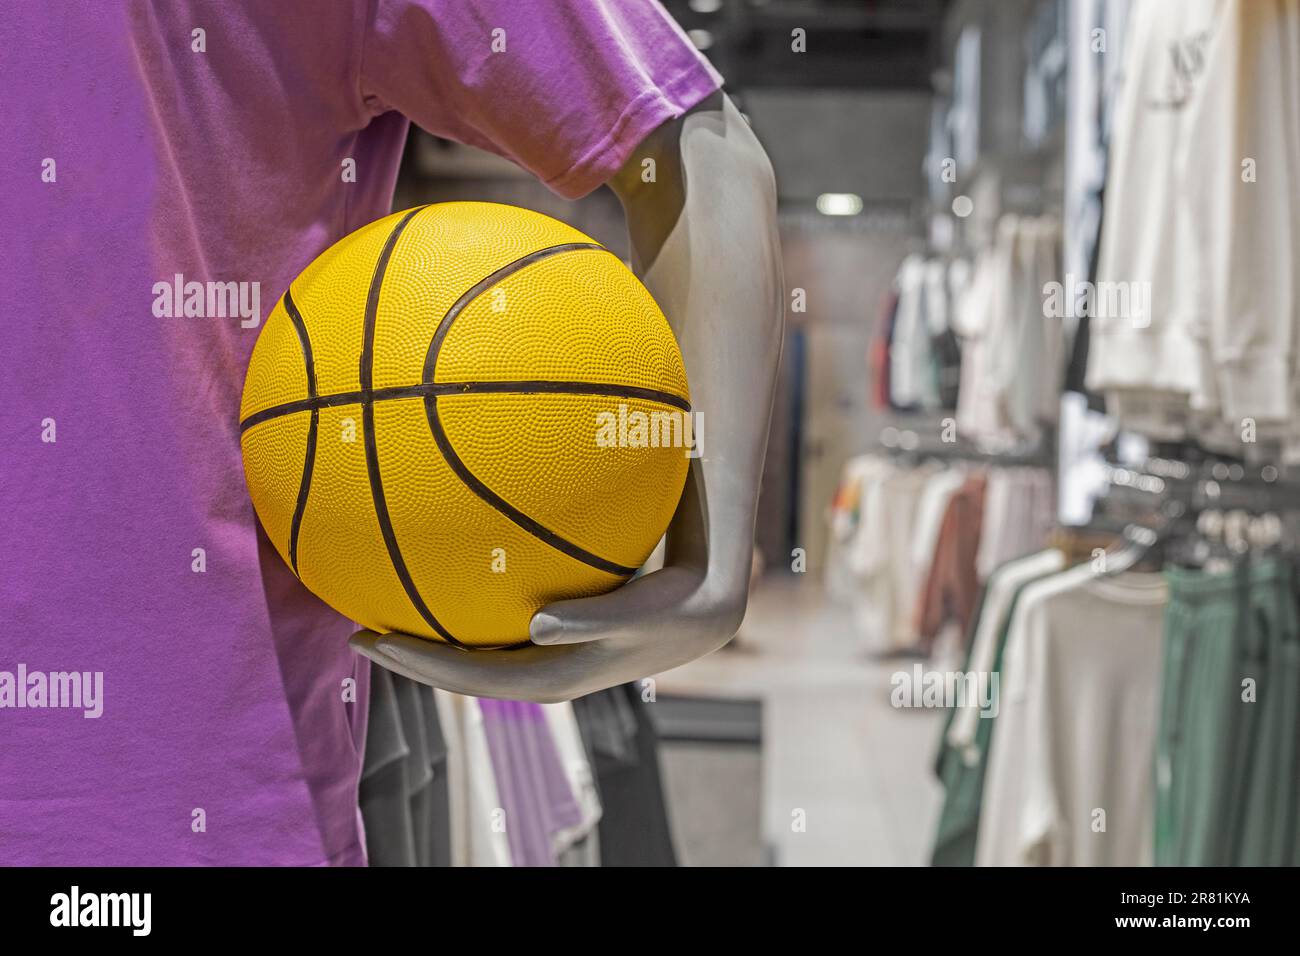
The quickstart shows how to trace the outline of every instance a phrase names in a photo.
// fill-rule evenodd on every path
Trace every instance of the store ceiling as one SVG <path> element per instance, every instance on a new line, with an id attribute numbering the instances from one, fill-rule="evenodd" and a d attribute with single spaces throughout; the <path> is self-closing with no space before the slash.
<path id="1" fill-rule="evenodd" d="M 921 165 L 927 141 L 931 96 L 942 59 L 942 27 L 950 0 L 664 0 L 665 5 L 725 78 L 726 87 L 745 111 L 772 158 L 783 203 L 793 208 L 809 207 L 820 193 L 850 192 L 870 203 L 910 203 L 922 193 Z M 806 53 L 792 51 L 793 30 L 805 30 Z"/>
<path id="2" fill-rule="evenodd" d="M 923 189 L 922 164 L 929 132 L 930 98 L 928 92 L 901 90 L 863 90 L 754 89 L 744 95 L 742 105 L 775 168 L 781 201 L 810 207 L 821 193 L 853 193 L 869 204 L 907 203 L 921 198 Z"/>
<path id="3" fill-rule="evenodd" d="M 750 120 L 772 158 L 783 203 L 795 208 L 810 207 L 818 195 L 829 192 L 855 193 L 868 203 L 915 202 L 922 190 L 921 165 L 928 133 L 930 95 L 941 54 L 941 27 L 950 0 L 663 0 L 664 4 L 725 77 L 726 87 Z M 480 151 L 430 139 L 418 144 L 417 159 L 425 175 L 462 179 L 510 179 L 526 175 L 505 162 Z M 790 46 L 795 28 L 806 30 L 807 53 L 794 53 Z"/>
<path id="4" fill-rule="evenodd" d="M 932 72 L 939 61 L 940 29 L 949 0 L 665 0 L 665 5 L 726 77 L 729 89 L 782 87 L 902 90 L 930 90 Z M 792 53 L 792 30 L 805 29 L 807 53 Z"/>

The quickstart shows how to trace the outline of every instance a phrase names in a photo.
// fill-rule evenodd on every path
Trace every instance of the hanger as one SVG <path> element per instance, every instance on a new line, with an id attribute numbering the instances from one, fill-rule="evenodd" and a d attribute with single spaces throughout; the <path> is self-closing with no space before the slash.
<path id="1" fill-rule="evenodd" d="M 1163 561 L 1164 546 L 1172 536 L 1175 529 L 1183 524 L 1186 508 L 1181 501 L 1170 499 L 1162 503 L 1157 521 L 1149 523 L 1129 523 L 1121 534 L 1121 547 L 1106 555 L 1102 576 L 1111 577 L 1135 569 L 1139 564 Z"/>
<path id="2" fill-rule="evenodd" d="M 1090 560 L 1098 550 L 1107 551 L 1116 544 L 1117 533 L 1087 526 L 1078 527 L 1059 527 L 1053 530 L 1047 542 L 1048 547 L 1059 551 L 1064 555 L 1067 566 L 1072 566 Z"/>
<path id="3" fill-rule="evenodd" d="M 1160 542 L 1160 531 L 1156 528 L 1138 524 L 1130 524 L 1124 530 L 1121 537 L 1123 543 L 1122 547 L 1106 555 L 1102 576 L 1111 577 L 1131 570 L 1153 553 Z"/>

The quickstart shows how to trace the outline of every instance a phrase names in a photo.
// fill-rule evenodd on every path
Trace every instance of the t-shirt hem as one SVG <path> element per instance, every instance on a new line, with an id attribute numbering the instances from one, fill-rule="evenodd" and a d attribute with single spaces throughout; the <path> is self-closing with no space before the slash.
<path id="1" fill-rule="evenodd" d="M 1288 357 L 1280 350 L 1273 352 L 1256 352 L 1220 362 L 1220 396 L 1224 417 L 1231 421 L 1239 421 L 1248 418 L 1269 422 L 1287 422 L 1291 415 L 1289 382 L 1290 372 Z"/>
<path id="2" fill-rule="evenodd" d="M 1160 330 L 1094 330 L 1093 359 L 1085 377 L 1085 386 L 1095 393 L 1116 389 L 1139 389 L 1196 394 L 1202 389 L 1199 374 L 1202 364 L 1199 344 L 1178 327 Z"/>
<path id="3" fill-rule="evenodd" d="M 351 843 L 346 847 L 322 859 L 306 864 L 309 867 L 349 867 L 353 866 L 362 867 L 368 866 L 368 860 L 365 848 L 360 839 Z"/>
<path id="4" fill-rule="evenodd" d="M 708 63 L 697 63 L 681 72 L 665 83 L 644 91 L 631 102 L 605 134 L 565 171 L 544 181 L 547 187 L 567 199 L 580 199 L 607 181 L 626 161 L 633 151 L 649 133 L 668 120 L 681 116 L 722 86 L 722 77 Z"/>

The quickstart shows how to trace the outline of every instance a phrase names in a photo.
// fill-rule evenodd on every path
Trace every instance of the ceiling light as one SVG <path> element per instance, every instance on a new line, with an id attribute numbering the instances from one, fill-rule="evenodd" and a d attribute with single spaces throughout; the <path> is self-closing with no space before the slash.
<path id="1" fill-rule="evenodd" d="M 850 193 L 825 193 L 818 196 L 816 203 L 817 210 L 824 215 L 833 216 L 849 216 L 856 215 L 862 211 L 863 205 L 862 198 L 856 194 Z"/>
<path id="2" fill-rule="evenodd" d="M 714 40 L 711 32 L 704 29 L 693 29 L 688 31 L 687 35 L 697 50 L 703 51 L 712 47 Z"/>

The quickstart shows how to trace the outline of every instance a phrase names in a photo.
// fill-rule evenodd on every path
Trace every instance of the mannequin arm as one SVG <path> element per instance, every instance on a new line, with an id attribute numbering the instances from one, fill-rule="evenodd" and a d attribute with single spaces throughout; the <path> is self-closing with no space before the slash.
<path id="1" fill-rule="evenodd" d="M 427 684 L 469 695 L 542 701 L 564 700 L 668 670 L 719 648 L 736 632 L 744 613 L 748 590 L 756 509 L 782 337 L 784 306 L 772 170 L 762 149 L 732 102 L 720 93 L 679 119 L 665 124 L 649 136 L 609 184 L 623 202 L 633 246 L 635 268 L 669 320 L 682 348 L 695 412 L 702 418 L 701 457 L 692 459 L 683 497 L 668 531 L 665 566 L 602 596 L 556 602 L 538 611 L 530 625 L 532 644 L 517 649 L 469 651 L 407 635 L 360 632 L 351 639 L 354 649 L 387 668 Z M 655 159 L 655 182 L 642 182 L 643 161 Z"/>

